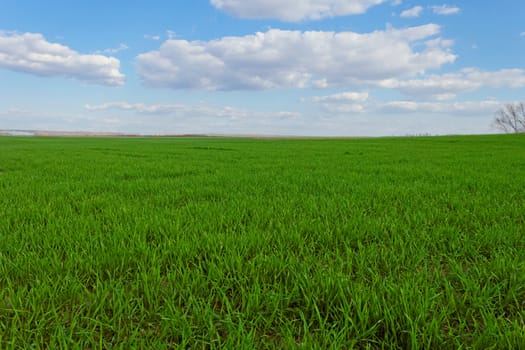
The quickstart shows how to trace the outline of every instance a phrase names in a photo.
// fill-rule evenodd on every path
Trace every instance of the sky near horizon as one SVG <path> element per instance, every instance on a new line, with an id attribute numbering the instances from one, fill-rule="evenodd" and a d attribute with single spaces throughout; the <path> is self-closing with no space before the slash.
<path id="1" fill-rule="evenodd" d="M 486 1 L 354 0 L 197 0 L 190 1 L 98 0 L 83 1 L 49 0 L 0 0 L 0 129 L 177 134 L 199 133 L 334 136 L 366 136 L 432 134 L 471 134 L 496 132 L 491 126 L 495 111 L 503 104 L 525 100 L 525 0 Z"/>

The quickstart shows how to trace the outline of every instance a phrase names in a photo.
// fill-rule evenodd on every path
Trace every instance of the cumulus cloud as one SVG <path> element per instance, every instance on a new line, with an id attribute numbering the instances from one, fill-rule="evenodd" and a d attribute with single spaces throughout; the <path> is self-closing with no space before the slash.
<path id="1" fill-rule="evenodd" d="M 414 7 L 406 10 L 402 12 L 401 11 L 400 17 L 405 18 L 413 18 L 418 17 L 422 14 L 423 10 L 423 7 L 421 6 L 416 6 Z"/>
<path id="2" fill-rule="evenodd" d="M 429 75 L 422 79 L 394 80 L 380 82 L 380 86 L 387 88 L 392 88 L 397 89 L 408 95 L 420 98 L 432 98 L 438 100 L 443 100 L 455 98 L 460 93 L 478 90 L 484 88 L 520 88 L 525 87 L 525 70 L 521 69 L 504 69 L 497 71 L 485 71 L 475 68 L 465 68 L 458 72 L 439 75 Z"/>
<path id="3" fill-rule="evenodd" d="M 278 19 L 283 21 L 296 22 L 304 20 L 316 20 L 340 16 L 353 15 L 365 13 L 369 8 L 378 5 L 388 0 L 298 0 L 292 1 L 270 0 L 211 0 L 211 4 L 218 9 L 223 11 L 231 15 L 242 18 L 265 18 Z"/>
<path id="4" fill-rule="evenodd" d="M 120 63 L 118 59 L 98 54 L 87 55 L 81 54 L 63 45 L 49 42 L 39 33 L 26 33 L 22 34 L 11 32 L 0 32 L 0 68 L 42 76 L 61 76 L 85 81 L 96 84 L 114 86 L 123 85 L 126 77 L 119 71 Z"/>
<path id="5" fill-rule="evenodd" d="M 435 14 L 442 15 L 452 15 L 457 14 L 461 12 L 461 10 L 459 7 L 446 5 L 442 5 L 440 6 L 432 6 L 432 9 Z"/>
<path id="6" fill-rule="evenodd" d="M 450 50 L 446 41 L 437 41 L 434 37 L 439 34 L 441 28 L 433 23 L 416 27 L 401 29 L 390 29 L 363 34 L 350 32 L 292 31 L 274 29 L 252 35 L 222 38 L 210 41 L 167 40 L 158 51 L 147 52 L 137 57 L 138 74 L 146 85 L 156 87 L 165 87 L 177 89 L 235 90 L 242 89 L 299 88 L 315 87 L 320 88 L 376 83 L 382 80 L 414 76 L 427 70 L 440 68 L 444 64 L 455 62 L 456 57 Z"/>

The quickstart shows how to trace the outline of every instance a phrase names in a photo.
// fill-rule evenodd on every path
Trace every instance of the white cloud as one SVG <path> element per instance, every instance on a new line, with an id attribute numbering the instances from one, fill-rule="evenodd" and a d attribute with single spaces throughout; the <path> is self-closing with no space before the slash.
<path id="1" fill-rule="evenodd" d="M 411 135 L 429 133 L 433 134 L 484 133 L 496 132 L 490 127 L 495 112 L 504 102 L 493 100 L 453 102 L 420 102 L 407 100 L 381 101 L 370 97 L 365 100 L 363 92 L 350 92 L 319 97 L 318 102 L 314 102 L 309 98 L 302 101 L 311 103 L 303 113 L 284 111 L 271 111 L 251 110 L 225 106 L 215 106 L 204 104 L 150 104 L 123 102 L 112 102 L 86 106 L 84 113 L 66 113 L 38 108 L 31 110 L 24 108 L 11 108 L 0 112 L 0 129 L 23 130 L 40 130 L 110 132 L 120 132 L 142 134 L 186 134 L 289 135 L 334 136 Z M 353 108 L 352 103 L 361 105 L 361 109 Z"/>
<path id="2" fill-rule="evenodd" d="M 354 98 L 340 100 L 337 94 L 313 98 L 303 99 L 303 102 L 309 102 L 313 104 L 312 115 L 316 116 L 316 120 L 311 120 L 312 130 L 316 130 L 314 125 L 320 130 L 336 135 L 405 135 L 428 134 L 475 134 L 492 133 L 491 123 L 495 111 L 502 105 L 501 101 L 494 100 L 443 102 L 430 102 L 410 100 L 379 100 L 369 96 L 366 100 Z"/>
<path id="3" fill-rule="evenodd" d="M 377 112 L 384 113 L 403 113 L 410 112 L 442 114 L 448 114 L 452 115 L 457 114 L 465 115 L 489 113 L 492 114 L 498 107 L 502 105 L 501 101 L 491 100 L 469 101 L 457 101 L 453 102 L 435 101 L 431 102 L 425 101 L 404 100 L 384 101 L 380 101 L 370 98 L 369 94 L 365 92 L 360 93 L 350 92 L 324 96 L 319 96 L 303 99 L 302 101 L 316 104 L 323 110 L 327 112 L 339 114 L 362 113 L 373 114 Z"/>
<path id="4" fill-rule="evenodd" d="M 30 113 L 31 112 L 29 109 L 14 107 L 13 107 L 3 111 L 0 111 L 0 116 L 14 116 L 16 117 L 25 115 Z"/>
<path id="5" fill-rule="evenodd" d="M 325 96 L 316 96 L 309 99 L 313 102 L 320 103 L 318 102 L 326 103 L 324 102 L 337 103 L 346 103 L 363 102 L 367 100 L 369 96 L 368 92 L 346 92 Z"/>
<path id="6" fill-rule="evenodd" d="M 257 117 L 263 115 L 284 118 L 295 118 L 301 115 L 298 113 L 286 111 L 268 112 L 260 112 L 241 109 L 229 106 L 217 107 L 199 104 L 195 105 L 183 104 L 154 104 L 132 103 L 117 101 L 96 105 L 85 105 L 84 108 L 89 111 L 104 111 L 114 109 L 133 112 L 141 114 L 156 115 L 171 115 L 189 117 L 211 117 L 235 119 L 244 119 Z"/>
<path id="7" fill-rule="evenodd" d="M 189 88 L 215 90 L 326 87 L 372 84 L 385 79 L 397 79 L 413 76 L 455 61 L 456 56 L 450 52 L 447 41 L 433 39 L 440 31 L 440 26 L 433 24 L 403 29 L 390 29 L 364 34 L 349 32 L 330 32 L 271 30 L 246 36 L 228 37 L 210 41 L 167 40 L 158 50 L 142 54 L 137 57 L 138 73 L 146 85 L 156 87 L 167 87 L 176 89 Z"/>
<path id="8" fill-rule="evenodd" d="M 9 130 L 46 131 L 119 131 L 117 130 L 112 130 L 112 120 L 107 118 L 101 118 L 97 119 L 92 117 L 74 113 L 68 113 L 57 111 L 51 111 L 45 108 L 34 109 L 20 108 L 14 107 L 4 111 L 0 111 L 1 120 L 0 129 Z"/>
<path id="9" fill-rule="evenodd" d="M 152 134 L 241 134 L 292 135 L 300 131 L 304 121 L 300 113 L 289 111 L 267 111 L 243 109 L 229 106 L 217 106 L 202 104 L 151 104 L 120 102 L 109 102 L 96 105 L 86 105 L 83 112 L 64 112 L 35 107 L 32 109 L 13 107 L 4 110 L 0 109 L 0 130 L 29 130 L 52 131 L 85 132 L 113 132 L 117 133 Z M 301 134 L 308 135 L 311 131 L 302 130 Z"/>
<path id="10" fill-rule="evenodd" d="M 39 33 L 26 33 L 22 34 L 11 32 L 0 32 L 0 68 L 42 76 L 61 76 L 85 81 L 96 84 L 115 86 L 123 85 L 126 77 L 119 71 L 120 61 L 115 58 L 97 54 L 83 55 L 63 45 L 49 42 Z"/>
<path id="11" fill-rule="evenodd" d="M 149 134 L 235 134 L 258 134 L 277 135 L 298 133 L 304 121 L 301 113 L 292 111 L 247 109 L 230 106 L 221 106 L 206 104 L 180 104 L 176 103 L 160 104 L 148 104 L 117 101 L 94 105 L 83 106 L 94 119 L 116 119 L 120 125 L 120 130 L 131 130 L 135 132 Z M 303 131 L 302 134 L 308 134 L 308 131 Z"/>
<path id="12" fill-rule="evenodd" d="M 404 11 L 400 14 L 400 17 L 405 18 L 413 18 L 418 17 L 422 14 L 423 10 L 423 7 L 421 6 L 415 6 L 414 8 L 408 9 Z"/>
<path id="13" fill-rule="evenodd" d="M 521 37 L 525 37 L 525 32 L 521 32 L 520 35 Z"/>
<path id="14" fill-rule="evenodd" d="M 315 96 L 310 98 L 302 99 L 303 102 L 310 102 L 321 105 L 322 109 L 331 113 L 360 113 L 365 111 L 365 104 L 369 97 L 368 92 L 345 92 L 341 93 L 325 96 Z"/>
<path id="15" fill-rule="evenodd" d="M 292 22 L 296 22 L 304 20 L 318 20 L 324 18 L 329 18 L 339 16 L 353 15 L 365 13 L 371 7 L 378 5 L 388 0 L 296 0 L 292 1 L 272 0 L 211 0 L 211 4 L 218 9 L 236 17 L 247 18 L 269 18 Z"/>
<path id="16" fill-rule="evenodd" d="M 159 41 L 161 39 L 160 35 L 153 35 L 145 34 L 144 37 L 146 39 L 150 39 L 155 41 Z"/>
<path id="17" fill-rule="evenodd" d="M 378 85 L 382 87 L 398 89 L 405 94 L 420 98 L 424 98 L 429 97 L 438 100 L 453 99 L 460 93 L 478 90 L 484 88 L 520 88 L 525 87 L 525 70 L 519 69 L 505 69 L 497 71 L 483 71 L 476 68 L 465 68 L 458 72 L 439 75 L 429 75 L 422 79 L 400 80 L 392 80 L 380 82 Z"/>
<path id="18" fill-rule="evenodd" d="M 492 115 L 502 104 L 501 102 L 493 100 L 482 100 L 480 101 L 445 102 L 427 102 L 405 101 L 392 101 L 380 104 L 378 107 L 381 111 L 388 113 L 431 113 L 455 115 L 485 115 L 489 114 Z"/>
<path id="19" fill-rule="evenodd" d="M 367 115 L 378 113 L 398 113 L 413 112 L 424 113 L 445 114 L 454 115 L 455 113 L 463 115 L 470 115 L 478 113 L 485 113 L 493 114 L 496 109 L 503 104 L 502 102 L 490 99 L 475 101 L 432 101 L 404 100 L 382 101 L 372 98 L 368 92 L 346 92 L 323 96 L 316 96 L 302 99 L 302 103 L 312 103 L 316 105 L 326 112 L 340 114 L 366 113 Z"/>
<path id="20" fill-rule="evenodd" d="M 452 15 L 457 14 L 461 12 L 461 10 L 459 7 L 446 5 L 443 5 L 439 6 L 432 6 L 431 9 L 432 7 L 434 13 L 440 15 Z"/>
<path id="21" fill-rule="evenodd" d="M 97 51 L 96 54 L 102 54 L 100 53 L 106 54 L 113 55 L 118 53 L 129 49 L 129 46 L 123 43 L 121 43 L 118 47 L 114 48 L 111 48 L 100 51 Z"/>

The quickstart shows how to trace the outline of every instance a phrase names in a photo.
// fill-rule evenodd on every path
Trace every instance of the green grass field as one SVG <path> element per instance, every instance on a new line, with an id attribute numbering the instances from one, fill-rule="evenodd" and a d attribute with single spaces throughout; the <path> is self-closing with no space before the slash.
<path id="1" fill-rule="evenodd" d="M 310 140 L 195 138 L 0 138 L 0 348 L 127 349 L 135 348 L 254 349 L 525 349 L 525 135 L 492 136 Z"/>

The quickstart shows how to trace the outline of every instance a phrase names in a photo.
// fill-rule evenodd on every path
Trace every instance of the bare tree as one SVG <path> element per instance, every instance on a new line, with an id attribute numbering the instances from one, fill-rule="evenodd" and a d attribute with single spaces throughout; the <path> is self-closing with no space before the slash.
<path id="1" fill-rule="evenodd" d="M 506 104 L 497 111 L 493 124 L 494 127 L 503 131 L 507 133 L 520 133 L 525 132 L 525 104 L 522 102 L 514 104 L 510 103 Z"/>

